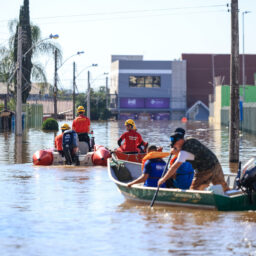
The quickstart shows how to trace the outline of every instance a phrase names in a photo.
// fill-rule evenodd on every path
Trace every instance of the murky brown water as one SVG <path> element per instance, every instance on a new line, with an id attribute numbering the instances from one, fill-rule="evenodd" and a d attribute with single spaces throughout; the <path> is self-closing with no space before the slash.
<path id="1" fill-rule="evenodd" d="M 53 147 L 54 133 L 44 133 L 39 130 L 31 129 L 25 132 L 21 142 L 17 140 L 13 134 L 0 133 L 0 145 L 2 150 L 0 157 L 0 255 L 80 255 L 187 255 L 256 255 L 256 212 L 221 212 L 170 207 L 156 207 L 152 210 L 146 205 L 125 201 L 109 178 L 105 167 L 35 167 L 30 163 L 33 152 L 39 149 Z M 228 132 L 227 128 L 212 126 L 205 123 L 195 122 L 184 125 L 188 134 L 200 139 L 217 153 L 226 173 L 231 171 L 228 161 Z M 137 122 L 137 126 L 144 139 L 168 149 L 169 135 L 181 123 L 165 122 Z M 116 141 L 118 137 L 123 131 L 123 122 L 98 122 L 92 124 L 97 143 L 113 148 L 117 146 Z M 256 154 L 256 137 L 248 134 L 241 134 L 241 160 L 245 161 Z"/>

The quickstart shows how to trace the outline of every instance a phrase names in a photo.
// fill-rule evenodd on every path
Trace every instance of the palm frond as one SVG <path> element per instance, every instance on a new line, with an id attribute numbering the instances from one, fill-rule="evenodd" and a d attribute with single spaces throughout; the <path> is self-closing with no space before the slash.
<path id="1" fill-rule="evenodd" d="M 47 80 L 44 69 L 39 63 L 33 63 L 32 71 L 31 73 L 32 79 L 33 81 L 42 83 L 42 84 L 44 88 L 47 84 Z"/>

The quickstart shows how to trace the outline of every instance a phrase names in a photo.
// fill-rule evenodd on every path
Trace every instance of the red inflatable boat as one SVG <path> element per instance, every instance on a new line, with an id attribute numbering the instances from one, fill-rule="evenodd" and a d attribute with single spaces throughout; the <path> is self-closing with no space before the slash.
<path id="1" fill-rule="evenodd" d="M 80 154 L 79 157 L 80 165 L 83 166 L 89 166 L 98 165 L 107 166 L 107 159 L 111 157 L 111 155 L 108 149 L 107 149 L 103 146 L 95 145 L 94 148 L 94 152 L 89 152 L 86 154 Z M 45 149 L 47 150 L 42 150 L 36 151 L 33 155 L 33 164 L 36 165 L 41 165 L 45 166 L 54 165 L 64 165 L 65 163 L 65 158 L 61 156 L 58 152 L 51 149 Z"/>

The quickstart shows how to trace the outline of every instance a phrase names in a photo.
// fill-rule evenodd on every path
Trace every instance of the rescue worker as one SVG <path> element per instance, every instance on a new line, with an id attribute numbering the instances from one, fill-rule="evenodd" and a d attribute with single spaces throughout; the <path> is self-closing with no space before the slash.
<path id="1" fill-rule="evenodd" d="M 228 186 L 224 179 L 224 176 L 222 168 L 215 154 L 209 149 L 196 139 L 192 138 L 184 139 L 184 133 L 176 132 L 170 136 L 171 144 L 171 154 L 177 155 L 177 159 L 175 163 L 171 166 L 166 174 L 158 181 L 158 185 L 164 184 L 166 181 L 176 173 L 178 168 L 186 161 L 191 163 L 196 172 L 190 188 L 194 190 L 204 190 L 212 181 L 213 185 L 220 184 L 222 185 L 224 191 L 230 190 Z"/>
<path id="2" fill-rule="evenodd" d="M 129 153 L 138 153 L 138 147 L 140 147 L 142 142 L 142 138 L 140 134 L 138 133 L 133 129 L 135 125 L 134 121 L 131 119 L 129 119 L 125 121 L 125 124 L 127 132 L 123 133 L 118 140 L 119 149 L 118 147 L 117 151 L 119 151 Z M 124 142 L 122 145 L 122 141 L 124 140 Z"/>
<path id="3" fill-rule="evenodd" d="M 142 142 L 141 145 L 137 145 L 140 151 L 139 153 L 143 153 L 147 152 L 148 142 L 145 142 L 142 138 Z M 135 132 L 136 131 L 137 133 L 137 129 L 135 123 L 133 128 Z"/>
<path id="4" fill-rule="evenodd" d="M 157 183 L 160 178 L 161 177 L 166 165 L 166 163 L 162 158 L 156 157 L 157 158 L 152 158 L 146 161 L 144 165 L 143 172 L 141 176 L 135 180 L 127 184 L 128 187 L 131 187 L 132 185 L 144 182 L 144 186 L 153 187 L 157 187 Z M 162 152 L 157 152 L 157 147 L 154 145 L 152 145 L 148 147 L 148 154 L 155 153 L 153 152 L 165 154 Z M 162 183 L 160 187 L 166 187 L 166 183 Z M 170 154 L 168 153 L 164 153 L 168 155 Z"/>
<path id="5" fill-rule="evenodd" d="M 74 130 L 68 129 L 70 130 L 65 130 L 63 136 L 63 143 L 62 141 L 63 146 L 63 150 L 66 161 L 66 164 L 70 165 L 73 163 L 77 164 L 75 165 L 80 165 L 78 154 L 78 138 L 76 133 Z"/>
<path id="6" fill-rule="evenodd" d="M 62 141 L 63 139 L 63 132 L 64 134 L 65 130 L 69 130 L 70 128 L 70 126 L 69 125 L 65 123 L 65 124 L 62 125 L 61 128 L 62 133 L 56 136 L 55 139 L 55 143 L 54 141 L 55 147 L 59 153 L 62 157 L 64 156 L 63 149 Z"/>
<path id="7" fill-rule="evenodd" d="M 78 135 L 78 137 L 79 141 L 83 141 L 87 143 L 88 143 L 89 149 L 90 152 L 91 150 L 90 139 L 88 135 L 88 134 L 90 131 L 90 119 L 88 118 L 84 115 L 85 111 L 84 107 L 83 106 L 79 106 L 77 110 L 78 116 L 73 122 L 72 127 L 72 128 Z"/>

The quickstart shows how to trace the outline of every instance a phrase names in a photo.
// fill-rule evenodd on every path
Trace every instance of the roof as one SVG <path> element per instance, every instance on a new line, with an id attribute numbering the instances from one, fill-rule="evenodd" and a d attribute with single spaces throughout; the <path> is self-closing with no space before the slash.
<path id="1" fill-rule="evenodd" d="M 41 90 L 42 83 L 32 83 L 32 87 L 30 93 L 31 94 L 38 95 L 40 90 Z M 0 82 L 0 95 L 6 94 L 7 92 L 7 83 L 4 83 Z M 46 88 L 45 92 L 46 94 L 49 89 L 50 85 L 51 84 L 47 84 L 48 90 Z M 12 83 L 11 85 L 11 90 L 15 89 L 14 88 L 14 86 Z"/>

